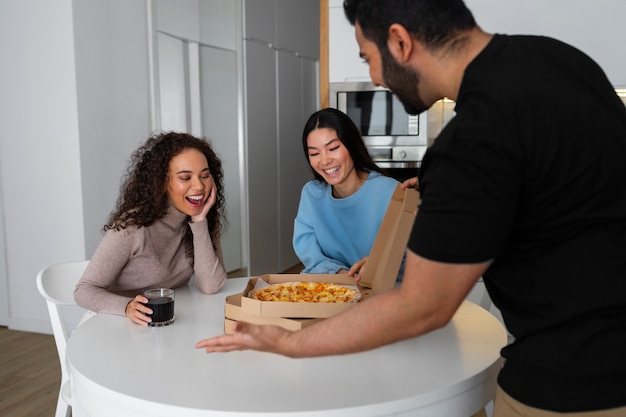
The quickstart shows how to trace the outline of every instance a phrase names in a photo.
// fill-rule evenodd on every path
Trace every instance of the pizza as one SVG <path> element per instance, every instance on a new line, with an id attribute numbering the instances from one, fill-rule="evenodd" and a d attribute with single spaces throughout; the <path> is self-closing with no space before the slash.
<path id="1" fill-rule="evenodd" d="M 360 293 L 357 289 L 332 283 L 314 282 L 286 282 L 284 283 L 272 284 L 264 288 L 255 289 L 249 292 L 248 297 L 256 300 L 265 301 L 298 302 L 327 303 L 334 303 L 357 302 L 360 298 Z"/>

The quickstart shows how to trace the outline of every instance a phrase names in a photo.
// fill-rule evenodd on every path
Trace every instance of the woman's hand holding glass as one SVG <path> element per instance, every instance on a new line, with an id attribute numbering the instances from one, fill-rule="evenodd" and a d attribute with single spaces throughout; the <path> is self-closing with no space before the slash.
<path id="1" fill-rule="evenodd" d="M 139 294 L 127 304 L 125 311 L 125 315 L 129 318 L 135 323 L 143 326 L 147 326 L 152 320 L 150 316 L 153 312 L 152 310 L 145 305 L 149 301 L 146 297 L 140 294 Z"/>

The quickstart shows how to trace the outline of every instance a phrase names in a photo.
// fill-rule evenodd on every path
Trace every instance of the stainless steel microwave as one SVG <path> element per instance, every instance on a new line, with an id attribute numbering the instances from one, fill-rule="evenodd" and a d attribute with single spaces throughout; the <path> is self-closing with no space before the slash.
<path id="1" fill-rule="evenodd" d="M 384 168 L 406 168 L 419 167 L 428 144 L 426 112 L 416 116 L 408 114 L 398 99 L 387 89 L 380 87 L 376 87 L 370 82 L 342 82 L 330 84 L 330 94 L 329 98 L 330 106 L 338 109 L 347 114 L 360 130 L 369 152 L 378 165 Z"/>

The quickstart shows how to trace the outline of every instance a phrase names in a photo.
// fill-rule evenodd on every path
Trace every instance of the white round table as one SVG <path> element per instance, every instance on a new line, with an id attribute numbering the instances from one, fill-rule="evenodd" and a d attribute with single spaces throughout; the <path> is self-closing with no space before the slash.
<path id="1" fill-rule="evenodd" d="M 205 295 L 192 287 L 178 288 L 176 294 L 174 324 L 164 327 L 142 327 L 121 316 L 98 314 L 81 325 L 70 337 L 67 348 L 67 360 L 72 383 L 73 417 L 108 417 L 116 415 L 127 417 L 248 416 L 275 415 L 363 417 L 388 415 L 401 416 L 470 416 L 485 406 L 494 395 L 497 375 L 501 366 L 500 350 L 507 342 L 506 332 L 498 320 L 484 309 L 470 302 L 464 302 L 450 323 L 444 328 L 423 336 L 362 353 L 317 358 L 293 359 L 273 354 L 250 351 L 208 354 L 194 346 L 198 340 L 224 333 L 224 296 L 243 291 L 248 278 L 229 279 L 219 294 Z"/>

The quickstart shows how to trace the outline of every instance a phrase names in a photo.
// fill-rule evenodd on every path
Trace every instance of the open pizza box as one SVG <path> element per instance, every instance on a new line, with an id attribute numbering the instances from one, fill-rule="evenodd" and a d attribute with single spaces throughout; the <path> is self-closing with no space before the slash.
<path id="1" fill-rule="evenodd" d="M 371 250 L 369 258 L 358 288 L 361 294 L 361 299 L 381 293 L 394 287 L 397 275 L 400 268 L 414 220 L 419 198 L 418 192 L 412 189 L 404 190 L 398 186 L 393 194 Z M 268 274 L 250 278 L 246 288 L 241 295 L 240 306 L 233 305 L 233 299 L 227 299 L 226 303 L 231 315 L 234 307 L 247 315 L 257 318 L 295 318 L 299 319 L 322 318 L 330 317 L 354 305 L 354 303 L 320 303 L 260 301 L 247 297 L 248 293 L 255 288 L 258 279 L 270 284 L 296 281 L 325 282 L 351 286 L 355 286 L 354 278 L 344 274 Z M 229 317 L 227 311 L 226 318 L 233 319 Z"/>

